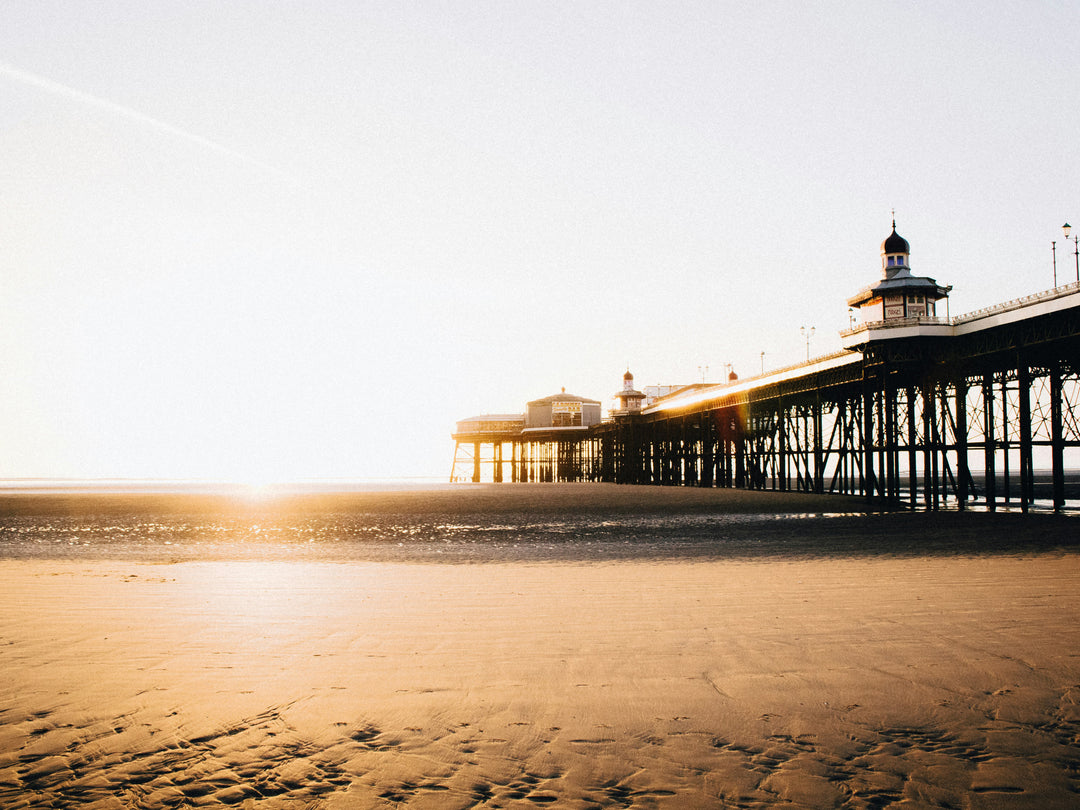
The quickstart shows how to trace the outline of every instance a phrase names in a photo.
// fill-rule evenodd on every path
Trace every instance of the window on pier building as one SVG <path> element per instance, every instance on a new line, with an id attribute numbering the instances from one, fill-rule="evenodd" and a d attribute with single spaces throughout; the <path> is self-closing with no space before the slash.
<path id="1" fill-rule="evenodd" d="M 552 405 L 552 427 L 577 427 L 582 426 L 582 404 L 579 402 L 554 402 Z"/>
<path id="2" fill-rule="evenodd" d="M 575 413 L 552 413 L 552 427 L 571 427 L 582 426 L 581 412 Z"/>

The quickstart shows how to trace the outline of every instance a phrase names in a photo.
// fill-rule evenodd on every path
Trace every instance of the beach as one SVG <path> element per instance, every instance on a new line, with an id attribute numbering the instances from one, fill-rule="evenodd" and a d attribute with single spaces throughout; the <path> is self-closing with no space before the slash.
<path id="1" fill-rule="evenodd" d="M 868 512 L 857 498 L 583 484 L 482 486 L 300 496 L 26 495 L 0 497 L 5 532 L 0 547 L 0 804 L 4 807 L 538 807 L 1075 807 L 1080 787 L 1080 541 L 1076 517 L 1048 515 Z"/>

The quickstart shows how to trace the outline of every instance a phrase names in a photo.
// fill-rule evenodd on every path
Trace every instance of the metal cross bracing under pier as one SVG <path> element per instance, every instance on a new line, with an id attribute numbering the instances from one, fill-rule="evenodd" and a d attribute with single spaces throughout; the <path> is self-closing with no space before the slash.
<path id="1" fill-rule="evenodd" d="M 650 414 L 637 425 L 605 424 L 614 462 L 600 479 L 626 483 L 715 486 L 860 495 L 893 503 L 936 509 L 951 501 L 962 508 L 977 501 L 991 508 L 1010 503 L 1025 508 L 1036 501 L 1037 470 L 1049 469 L 1050 500 L 1060 508 L 1065 505 L 1064 449 L 1080 447 L 1077 419 L 1080 385 L 1076 371 L 1024 366 L 994 374 L 937 379 L 905 369 L 868 369 L 853 363 L 848 379 L 837 378 L 800 391 L 782 385 L 677 413 Z"/>
<path id="2" fill-rule="evenodd" d="M 506 431 L 495 434 L 459 435 L 453 476 L 477 481 L 488 464 L 494 481 L 604 481 L 617 483 L 741 488 L 859 495 L 876 501 L 925 509 L 1016 506 L 1026 511 L 1032 504 L 1046 502 L 1059 510 L 1080 500 L 1080 284 L 1075 284 L 951 320 L 927 318 L 885 325 L 871 323 L 843 334 L 847 351 L 752 379 L 698 389 L 636 413 L 620 415 L 586 430 Z"/>
<path id="3" fill-rule="evenodd" d="M 712 486 L 855 494 L 881 501 L 931 509 L 980 503 L 991 509 L 1014 504 L 1025 510 L 1038 499 L 1064 508 L 1068 473 L 1080 467 L 1080 289 L 1062 291 L 1049 306 L 1017 306 L 948 325 L 950 331 L 910 329 L 865 335 L 858 349 L 738 384 L 719 386 L 601 426 L 601 447 L 606 448 L 603 479 L 616 482 Z"/>

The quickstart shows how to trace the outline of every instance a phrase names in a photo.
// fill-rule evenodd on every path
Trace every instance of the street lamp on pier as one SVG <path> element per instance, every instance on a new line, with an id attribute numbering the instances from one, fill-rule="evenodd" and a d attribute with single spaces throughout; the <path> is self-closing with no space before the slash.
<path id="1" fill-rule="evenodd" d="M 1078 236 L 1073 236 L 1074 246 L 1074 258 L 1076 265 L 1077 282 L 1080 282 L 1080 244 Z M 1067 243 L 1072 227 L 1067 221 L 1062 228 Z M 1055 256 L 1055 281 L 1056 279 L 1056 254 Z"/>
<path id="2" fill-rule="evenodd" d="M 806 338 L 806 359 L 808 363 L 810 359 L 810 340 L 815 332 L 815 327 L 812 326 L 808 328 L 803 325 L 800 329 L 801 334 Z"/>
<path id="3" fill-rule="evenodd" d="M 1056 241 L 1052 240 L 1052 248 L 1053 270 L 1053 287 L 1056 288 L 1057 287 L 1056 264 Z"/>

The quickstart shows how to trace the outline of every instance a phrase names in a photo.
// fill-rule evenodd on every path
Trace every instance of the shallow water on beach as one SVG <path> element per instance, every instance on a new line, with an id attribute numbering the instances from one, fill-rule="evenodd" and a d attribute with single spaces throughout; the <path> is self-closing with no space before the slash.
<path id="1" fill-rule="evenodd" d="M 279 559 L 299 556 L 316 559 L 394 559 L 404 561 L 438 557 L 454 559 L 526 559 L 680 555 L 707 552 L 723 556 L 761 550 L 778 531 L 797 535 L 800 520 L 829 521 L 852 515 L 822 513 L 759 515 L 571 516 L 561 519 L 539 519 L 527 514 L 486 519 L 478 515 L 322 515 L 300 519 L 275 520 L 162 515 L 149 517 L 139 515 L 6 518 L 0 525 L 0 558 L 41 557 L 61 558 L 204 559 Z"/>
<path id="2" fill-rule="evenodd" d="M 582 485 L 520 485 L 507 487 L 293 494 L 259 497 L 203 492 L 39 492 L 0 496 L 0 559 L 127 559 L 154 562 L 245 559 L 347 561 L 444 562 L 781 557 L 1009 553 L 1080 546 L 1074 521 L 1063 516 L 942 512 L 928 513 L 867 511 L 860 499 L 816 495 Z"/>

